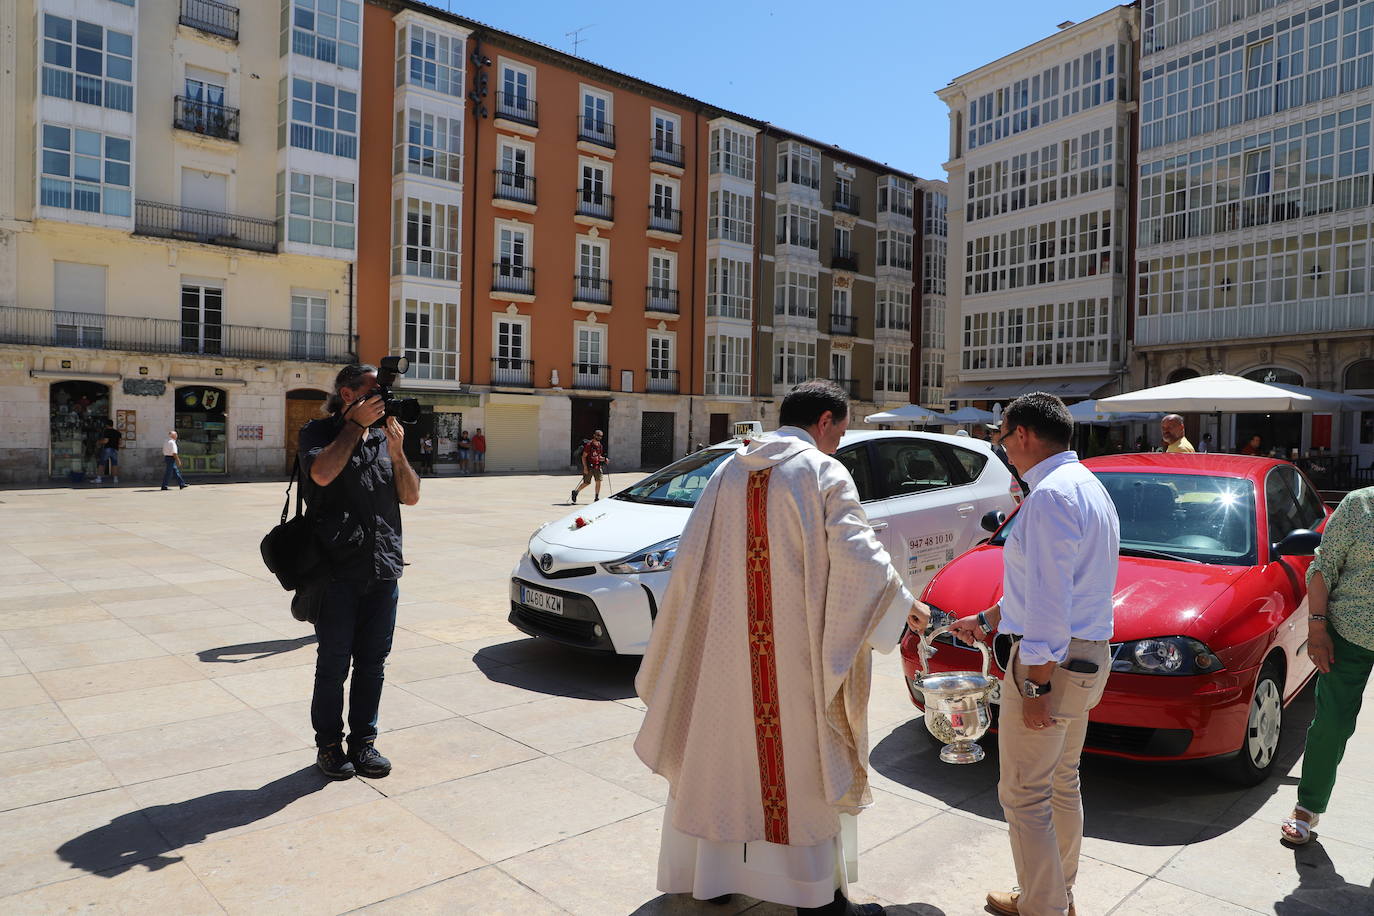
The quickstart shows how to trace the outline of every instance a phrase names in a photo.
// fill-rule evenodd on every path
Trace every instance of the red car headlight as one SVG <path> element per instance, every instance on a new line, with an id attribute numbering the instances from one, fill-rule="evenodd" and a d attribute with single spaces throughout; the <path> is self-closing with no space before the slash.
<path id="1" fill-rule="evenodd" d="M 1219 658 L 1203 643 L 1193 638 L 1177 636 L 1144 639 L 1123 643 L 1114 654 L 1111 671 L 1126 673 L 1185 676 L 1212 673 L 1222 670 L 1223 666 Z"/>

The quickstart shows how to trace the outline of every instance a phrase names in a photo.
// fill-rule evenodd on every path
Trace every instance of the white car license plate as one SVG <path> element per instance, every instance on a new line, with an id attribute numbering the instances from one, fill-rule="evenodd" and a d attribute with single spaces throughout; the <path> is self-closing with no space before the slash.
<path id="1" fill-rule="evenodd" d="M 561 596 L 522 586 L 521 591 L 521 603 L 527 606 L 559 615 L 563 615 L 563 600 Z"/>

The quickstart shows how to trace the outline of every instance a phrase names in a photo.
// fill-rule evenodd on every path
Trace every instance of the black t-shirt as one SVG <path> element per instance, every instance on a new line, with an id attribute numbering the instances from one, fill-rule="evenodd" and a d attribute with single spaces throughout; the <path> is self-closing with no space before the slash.
<path id="1" fill-rule="evenodd" d="M 318 541 L 326 553 L 334 578 L 355 580 L 398 579 L 403 571 L 401 511 L 386 436 L 380 429 L 368 430 L 355 446 L 353 454 L 333 482 L 325 488 L 314 484 L 309 475 L 315 457 L 333 442 L 342 429 L 343 418 L 337 416 L 311 421 L 300 431 L 298 447 L 301 464 L 300 475 Z"/>
<path id="2" fill-rule="evenodd" d="M 101 447 L 106 447 L 118 450 L 120 447 L 122 435 L 117 429 L 110 427 L 101 432 L 100 437 L 108 441 Z"/>

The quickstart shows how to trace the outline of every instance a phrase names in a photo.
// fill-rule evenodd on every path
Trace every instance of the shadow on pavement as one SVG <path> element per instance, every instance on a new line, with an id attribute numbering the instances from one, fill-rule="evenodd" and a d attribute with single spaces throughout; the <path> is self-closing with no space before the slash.
<path id="1" fill-rule="evenodd" d="M 151 806 L 121 815 L 104 825 L 66 842 L 56 850 L 58 856 L 74 868 L 112 878 L 140 863 L 152 871 L 181 861 L 181 856 L 167 855 L 182 847 L 200 842 L 211 834 L 247 825 L 270 816 L 295 801 L 324 788 L 330 782 L 312 765 L 270 782 L 260 788 L 216 792 L 174 804 Z"/>
<path id="2" fill-rule="evenodd" d="M 256 660 L 281 654 L 299 649 L 316 642 L 316 636 L 312 634 L 292 639 L 273 640 L 227 646 L 204 650 L 197 652 L 197 656 L 202 663 L 239 663 Z"/>
<path id="3" fill-rule="evenodd" d="M 526 638 L 480 649 L 474 656 L 474 663 L 490 680 L 545 694 L 590 700 L 621 700 L 635 697 L 634 678 L 639 666 L 640 657 L 578 650 L 556 644 L 544 639 Z"/>
<path id="4" fill-rule="evenodd" d="M 1273 904 L 1276 916 L 1306 916 L 1313 913 L 1374 913 L 1374 888 L 1349 883 L 1337 872 L 1331 859 L 1314 834 L 1314 838 L 1305 845 L 1293 848 L 1294 868 L 1300 883 L 1286 898 Z"/>
<path id="5" fill-rule="evenodd" d="M 792 907 L 762 902 L 740 894 L 732 895 L 725 903 L 717 904 L 697 899 L 685 894 L 665 894 L 649 900 L 631 912 L 629 916 L 704 916 L 735 916 L 739 914 L 746 916 L 780 916 L 796 912 Z M 945 912 L 936 906 L 920 903 L 888 905 L 884 909 L 888 916 L 945 916 Z"/>
<path id="6" fill-rule="evenodd" d="M 1248 789 L 1226 779 L 1215 766 L 1193 763 L 1146 763 L 1085 754 L 1080 767 L 1085 814 L 1084 836 L 1140 846 L 1167 846 L 1187 844 L 1220 836 L 1252 817 L 1281 787 L 1297 783 L 1289 774 L 1302 754 L 1305 732 L 1314 708 L 1310 686 L 1286 709 L 1277 762 L 1269 780 Z M 985 762 L 965 766 L 945 764 L 938 757 L 940 744 L 930 736 L 920 715 L 894 729 L 871 750 L 870 761 L 873 770 L 896 783 L 935 798 L 952 807 L 995 820 L 1005 820 L 997 797 L 998 763 L 996 734 L 988 734 L 979 743 L 988 754 Z"/>

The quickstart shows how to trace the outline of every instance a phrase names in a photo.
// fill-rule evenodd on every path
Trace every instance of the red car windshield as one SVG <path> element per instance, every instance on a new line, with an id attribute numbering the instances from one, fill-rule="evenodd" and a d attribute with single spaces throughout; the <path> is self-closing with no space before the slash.
<path id="1" fill-rule="evenodd" d="M 1254 486 L 1250 480 L 1227 477 L 1135 471 L 1095 471 L 1116 505 L 1121 527 L 1121 554 L 1224 565 L 1254 565 L 1258 559 Z M 1015 515 L 990 543 L 1001 545 L 1016 522 Z"/>

